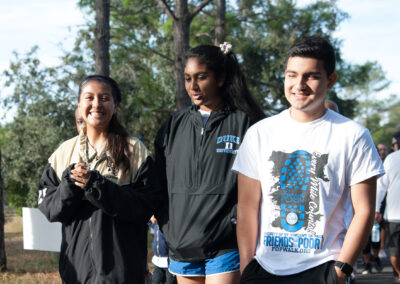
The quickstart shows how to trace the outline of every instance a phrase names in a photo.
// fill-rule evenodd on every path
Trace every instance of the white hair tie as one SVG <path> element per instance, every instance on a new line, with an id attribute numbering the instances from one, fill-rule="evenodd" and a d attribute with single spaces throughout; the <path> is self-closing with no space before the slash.
<path id="1" fill-rule="evenodd" d="M 221 50 L 224 55 L 226 55 L 232 51 L 232 44 L 229 42 L 224 42 L 224 43 L 219 45 Z"/>

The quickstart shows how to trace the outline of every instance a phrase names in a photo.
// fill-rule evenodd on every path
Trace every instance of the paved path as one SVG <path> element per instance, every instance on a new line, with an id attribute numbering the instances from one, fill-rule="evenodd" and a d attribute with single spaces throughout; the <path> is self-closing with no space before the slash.
<path id="1" fill-rule="evenodd" d="M 372 269 L 372 274 L 366 275 L 362 275 L 361 272 L 363 268 L 362 264 L 362 260 L 360 257 L 357 262 L 357 273 L 356 284 L 392 284 L 393 282 L 393 270 L 388 258 L 381 259 L 382 264 L 384 269 L 380 272 L 378 272 L 374 266 L 373 262 Z"/>

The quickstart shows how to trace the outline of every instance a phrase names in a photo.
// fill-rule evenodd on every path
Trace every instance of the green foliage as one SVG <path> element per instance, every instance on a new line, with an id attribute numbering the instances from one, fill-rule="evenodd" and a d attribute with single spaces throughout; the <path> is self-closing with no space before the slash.
<path id="1" fill-rule="evenodd" d="M 376 62 L 367 62 L 362 65 L 347 66 L 347 76 L 344 76 L 344 82 L 343 87 L 344 97 L 352 99 L 357 99 L 358 103 L 355 109 L 355 113 L 359 121 L 369 127 L 368 121 L 372 122 L 374 114 L 384 111 L 385 107 L 381 99 L 375 96 L 380 93 L 379 92 L 388 87 L 390 83 L 386 78 L 381 66 Z"/>
<path id="2" fill-rule="evenodd" d="M 0 124 L 0 151 L 4 146 L 6 142 L 7 144 L 7 130 L 3 127 Z"/>
<path id="3" fill-rule="evenodd" d="M 5 200 L 8 204 L 10 206 L 16 209 L 15 213 L 21 216 L 22 214 L 22 207 L 24 207 L 28 206 L 27 196 L 29 195 L 29 187 L 25 184 L 24 184 L 20 181 L 14 180 L 10 180 L 7 186 L 7 191 L 6 193 Z"/>
<path id="4" fill-rule="evenodd" d="M 370 130 L 375 144 L 382 143 L 386 145 L 390 148 L 392 137 L 395 132 L 399 131 L 400 121 L 400 100 L 396 95 L 392 95 L 388 99 L 376 101 L 376 109 L 370 117 L 365 123 Z"/>
<path id="5" fill-rule="evenodd" d="M 9 201 L 16 206 L 36 206 L 37 200 L 36 196 L 39 178 L 48 158 L 60 142 L 74 135 L 73 130 L 74 122 L 72 118 L 76 103 L 72 102 L 69 88 L 57 79 L 57 71 L 52 68 L 43 68 L 36 56 L 37 49 L 35 47 L 21 59 L 16 54 L 16 60 L 12 62 L 9 69 L 4 72 L 5 84 L 13 89 L 13 93 L 9 94 L 3 103 L 8 107 L 16 106 L 16 116 L 12 122 L 6 125 L 7 142 L 2 146 L 3 160 L 3 171 L 5 183 L 5 187 L 9 192 Z M 24 203 L 22 196 L 26 199 Z"/>
<path id="6" fill-rule="evenodd" d="M 388 99 L 379 98 L 380 91 L 384 90 L 391 83 L 386 79 L 385 74 L 380 65 L 376 62 L 367 62 L 361 65 L 346 65 L 343 69 L 345 74 L 338 74 L 344 77 L 342 81 L 343 88 L 342 89 L 343 97 L 358 102 L 353 106 L 354 118 L 369 129 L 376 144 L 380 142 L 390 146 L 391 137 L 394 132 L 400 118 L 397 114 L 399 102 L 396 96 L 392 96 Z"/>

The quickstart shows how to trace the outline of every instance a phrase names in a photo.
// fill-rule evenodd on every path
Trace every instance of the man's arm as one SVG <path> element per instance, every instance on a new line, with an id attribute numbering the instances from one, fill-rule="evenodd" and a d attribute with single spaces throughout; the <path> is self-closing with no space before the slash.
<path id="1" fill-rule="evenodd" d="M 372 178 L 351 186 L 351 199 L 354 210 L 354 215 L 345 237 L 341 251 L 338 258 L 339 261 L 345 262 L 353 266 L 357 258 L 366 244 L 374 221 L 375 209 L 376 187 L 376 177 L 372 177 Z M 344 277 L 344 273 L 340 271 L 336 266 L 335 268 L 340 278 Z"/>
<path id="2" fill-rule="evenodd" d="M 237 236 L 240 258 L 240 272 L 242 273 L 244 269 L 247 265 L 254 257 L 257 243 L 257 239 L 259 227 L 258 220 L 259 210 L 259 206 L 261 198 L 261 184 L 259 180 L 256 180 L 239 173 L 238 176 L 238 194 L 237 217 Z"/>
<path id="3" fill-rule="evenodd" d="M 377 180 L 376 203 L 375 212 L 376 210 L 375 217 L 375 221 L 379 223 L 382 221 L 382 213 L 380 213 L 381 206 L 384 199 L 387 193 L 388 186 L 389 182 L 389 175 L 387 170 L 385 166 L 385 171 L 386 173 Z"/>

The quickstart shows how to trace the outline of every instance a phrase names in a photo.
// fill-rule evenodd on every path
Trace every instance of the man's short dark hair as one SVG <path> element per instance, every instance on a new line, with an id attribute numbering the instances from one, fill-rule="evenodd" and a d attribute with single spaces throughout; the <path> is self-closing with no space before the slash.
<path id="1" fill-rule="evenodd" d="M 394 133 L 392 137 L 396 139 L 399 146 L 400 146 L 400 131 L 398 131 Z"/>
<path id="2" fill-rule="evenodd" d="M 335 70 L 335 63 L 336 61 L 335 56 L 335 52 L 333 47 L 328 40 L 318 36 L 308 36 L 297 39 L 293 45 L 291 46 L 286 55 L 286 65 L 289 58 L 298 56 L 299 57 L 304 57 L 313 58 L 318 60 L 322 60 L 324 68 L 327 73 L 327 76 L 330 76 Z"/>

